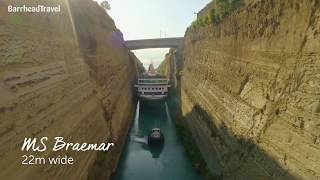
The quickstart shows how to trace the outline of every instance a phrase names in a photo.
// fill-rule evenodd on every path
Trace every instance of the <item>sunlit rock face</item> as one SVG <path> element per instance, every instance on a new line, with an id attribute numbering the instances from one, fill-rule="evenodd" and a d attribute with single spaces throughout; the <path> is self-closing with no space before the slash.
<path id="1" fill-rule="evenodd" d="M 177 75 L 179 75 L 178 68 L 179 70 L 179 64 L 177 63 L 181 62 L 179 58 L 181 57 L 181 50 L 172 48 L 172 50 L 171 48 L 167 54 L 166 54 L 164 59 L 157 69 L 157 72 L 169 78 L 171 89 L 174 90 L 177 86 Z"/>
<path id="2" fill-rule="evenodd" d="M 111 18 L 94 2 L 89 0 L 51 1 L 15 1 L 5 0 L 0 2 L 0 144 L 0 177 L 7 179 L 85 179 L 89 177 L 94 179 L 107 178 L 114 169 L 119 157 L 124 139 L 135 109 L 134 100 L 131 87 L 136 75 L 136 58 L 123 45 L 122 34 L 116 28 Z M 28 153 L 20 150 L 25 137 L 37 137 L 48 136 L 51 140 L 56 136 L 62 136 L 69 142 L 103 143 L 107 140 L 116 144 L 112 151 L 104 154 L 98 154 L 94 151 L 83 152 L 63 151 L 56 152 L 48 151 L 41 153 L 29 153 L 36 156 L 51 157 L 67 154 L 74 158 L 75 164 L 63 166 L 54 165 L 21 166 L 21 155 Z M 61 5 L 61 12 L 56 14 L 36 13 L 18 13 L 12 14 L 6 13 L 8 4 L 20 3 L 30 5 L 41 3 L 47 5 Z M 102 174 L 98 171 L 103 168 Z"/>
<path id="3" fill-rule="evenodd" d="M 226 179 L 238 178 L 243 179 L 320 179 L 320 113 L 319 109 L 320 93 L 320 10 L 319 1 L 312 0 L 296 1 L 287 0 L 283 1 L 251 1 L 245 6 L 234 12 L 217 25 L 187 30 L 183 58 L 182 87 L 182 111 L 199 142 L 199 147 L 209 160 L 211 155 L 218 158 L 223 168 L 223 174 Z"/>

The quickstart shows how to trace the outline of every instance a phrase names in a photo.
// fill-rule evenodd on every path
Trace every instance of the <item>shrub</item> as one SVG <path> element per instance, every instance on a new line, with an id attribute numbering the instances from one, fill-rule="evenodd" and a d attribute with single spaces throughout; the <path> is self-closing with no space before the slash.
<path id="1" fill-rule="evenodd" d="M 222 19 L 227 16 L 230 12 L 230 1 L 228 0 L 216 0 L 216 8 L 219 14 L 219 17 Z"/>
<path id="2" fill-rule="evenodd" d="M 209 19 L 211 23 L 216 24 L 220 22 L 220 20 L 219 16 L 216 12 L 214 8 L 213 7 L 210 11 L 209 15 Z"/>
<path id="3" fill-rule="evenodd" d="M 208 15 L 204 17 L 200 17 L 195 21 L 192 23 L 191 27 L 194 29 L 198 27 L 201 27 L 206 26 L 212 24 L 216 24 L 220 23 L 220 21 L 230 14 L 230 13 L 243 5 L 244 5 L 244 0 L 216 0 L 214 6 L 210 11 Z"/>
<path id="4" fill-rule="evenodd" d="M 101 7 L 106 10 L 106 11 L 111 9 L 111 7 L 108 1 L 107 0 L 103 0 L 100 4 Z"/>
<path id="5" fill-rule="evenodd" d="M 208 17 L 207 15 L 204 19 L 204 23 L 205 25 L 209 25 L 210 23 L 209 15 Z"/>
<path id="6" fill-rule="evenodd" d="M 232 0 L 230 4 L 231 10 L 230 8 L 231 11 L 235 10 L 240 7 L 244 5 L 244 1 L 242 0 Z"/>
<path id="7" fill-rule="evenodd" d="M 201 27 L 205 25 L 204 19 L 203 18 L 199 18 L 199 24 Z"/>

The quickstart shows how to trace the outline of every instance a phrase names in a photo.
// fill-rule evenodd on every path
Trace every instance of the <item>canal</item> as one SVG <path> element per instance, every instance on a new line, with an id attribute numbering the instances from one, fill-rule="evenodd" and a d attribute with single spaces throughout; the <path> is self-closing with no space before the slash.
<path id="1" fill-rule="evenodd" d="M 192 164 L 185 151 L 176 131 L 175 125 L 169 114 L 167 104 L 164 102 L 155 102 L 151 103 L 138 103 L 136 114 L 133 125 L 130 131 L 129 137 L 124 151 L 123 152 L 117 171 L 112 180 L 140 180 L 144 179 L 161 180 L 165 179 L 184 180 L 200 180 L 201 178 L 196 172 L 192 165 Z M 152 148 L 148 146 L 146 138 L 150 130 L 155 127 L 161 128 L 165 138 L 165 142 L 163 148 Z"/>

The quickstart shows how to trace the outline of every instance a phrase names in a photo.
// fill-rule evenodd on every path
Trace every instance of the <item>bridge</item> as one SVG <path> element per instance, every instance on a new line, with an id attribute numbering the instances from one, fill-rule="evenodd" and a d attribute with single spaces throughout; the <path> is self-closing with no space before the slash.
<path id="1" fill-rule="evenodd" d="M 178 37 L 174 38 L 168 38 L 150 39 L 132 40 L 125 41 L 125 43 L 128 49 L 133 50 L 141 49 L 158 48 L 178 48 L 182 47 L 184 39 L 183 37 Z"/>

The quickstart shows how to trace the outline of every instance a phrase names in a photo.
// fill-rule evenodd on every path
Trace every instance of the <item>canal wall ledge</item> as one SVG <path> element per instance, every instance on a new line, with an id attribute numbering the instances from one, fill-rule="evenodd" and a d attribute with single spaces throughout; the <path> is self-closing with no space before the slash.
<path id="1" fill-rule="evenodd" d="M 214 166 L 209 159 L 218 159 L 222 168 L 224 179 L 302 179 L 315 180 L 320 178 L 320 97 L 319 93 L 320 87 L 320 5 L 318 0 L 311 0 L 295 1 L 289 0 L 277 1 L 267 0 L 265 1 L 248 1 L 246 5 L 233 12 L 217 24 L 193 28 L 189 28 L 186 33 L 181 65 L 181 94 L 180 99 L 182 113 L 192 132 L 202 152 L 210 167 L 214 170 Z"/>
<path id="2" fill-rule="evenodd" d="M 6 10 L 8 4 L 14 4 L 15 1 L 5 0 L 0 2 L 0 109 L 0 178 L 13 179 L 108 179 L 115 167 L 120 156 L 122 144 L 125 140 L 127 131 L 133 118 L 136 105 L 132 87 L 138 71 L 137 58 L 123 46 L 122 34 L 115 26 L 113 21 L 97 3 L 89 0 L 41 1 L 45 6 L 61 4 L 61 12 L 57 14 L 35 13 L 20 13 L 8 14 Z M 71 165 L 22 165 L 20 156 L 24 153 L 20 150 L 25 137 L 39 138 L 47 135 L 49 140 L 56 136 L 62 136 L 70 142 L 77 142 L 100 143 L 107 141 L 116 143 L 115 149 L 104 154 L 100 154 L 95 151 L 81 153 L 73 151 L 63 152 L 32 152 L 33 156 L 50 157 L 56 157 L 61 153 L 65 153 L 74 158 L 75 163 Z M 101 162 L 107 167 L 102 170 L 99 166 Z M 32 5 L 32 1 L 22 1 L 27 5 Z"/>

